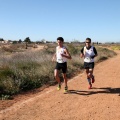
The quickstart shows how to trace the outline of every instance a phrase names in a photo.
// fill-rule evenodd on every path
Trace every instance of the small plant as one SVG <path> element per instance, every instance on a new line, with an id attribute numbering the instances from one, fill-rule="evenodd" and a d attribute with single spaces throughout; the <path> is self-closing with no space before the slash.
<path id="1" fill-rule="evenodd" d="M 19 93 L 22 91 L 25 91 L 41 87 L 42 86 L 48 84 L 48 85 L 52 85 L 56 83 L 53 73 L 54 73 L 55 63 L 54 63 L 51 61 L 52 57 L 55 52 L 55 45 L 57 45 L 51 44 L 47 45 L 47 49 L 42 50 L 33 52 L 29 51 L 21 53 L 14 54 L 10 54 L 12 55 L 8 57 L 6 56 L 2 56 L 2 54 L 0 54 L 1 55 L 0 64 L 0 99 L 7 99 L 11 98 L 9 96 Z M 72 57 L 72 59 L 70 60 L 68 60 L 68 66 L 67 77 L 69 78 L 73 77 L 76 73 L 80 72 L 83 68 L 83 58 L 80 58 L 80 51 L 83 46 L 82 45 L 66 44 L 66 45 L 69 50 Z M 96 47 L 96 48 L 98 52 L 98 57 L 95 58 L 96 61 L 94 62 L 99 62 L 107 59 L 112 56 L 116 55 L 116 53 L 112 51 L 105 48 Z M 60 73 L 61 78 L 62 80 L 62 76 Z"/>
<path id="2" fill-rule="evenodd" d="M 0 97 L 0 100 L 4 100 L 13 99 L 10 95 L 6 95 L 2 94 Z"/>
<path id="3" fill-rule="evenodd" d="M 75 55 L 79 53 L 79 49 L 76 48 L 76 46 L 75 48 L 73 44 L 68 44 L 68 48 L 71 55 Z"/>

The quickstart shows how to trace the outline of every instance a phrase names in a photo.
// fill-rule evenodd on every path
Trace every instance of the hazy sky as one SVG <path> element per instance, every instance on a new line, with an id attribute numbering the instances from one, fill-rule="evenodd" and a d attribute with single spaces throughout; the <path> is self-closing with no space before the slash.
<path id="1" fill-rule="evenodd" d="M 62 36 L 65 40 L 66 41 L 71 41 L 75 39 L 78 40 L 83 41 L 87 38 L 85 37 L 90 37 L 95 43 L 95 41 L 102 42 L 120 42 L 120 0 L 0 0 L 0 38 L 13 40 L 17 40 L 21 39 L 23 40 L 27 37 L 29 37 L 33 41 L 44 39 L 51 41 L 55 41 L 57 37 Z"/>

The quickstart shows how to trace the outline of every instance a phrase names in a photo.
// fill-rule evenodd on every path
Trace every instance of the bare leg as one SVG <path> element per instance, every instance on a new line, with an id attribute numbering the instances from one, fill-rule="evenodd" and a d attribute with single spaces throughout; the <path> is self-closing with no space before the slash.
<path id="1" fill-rule="evenodd" d="M 67 80 L 66 73 L 63 73 L 64 82 L 65 84 L 65 88 L 67 85 Z"/>
<path id="2" fill-rule="evenodd" d="M 93 69 L 89 69 L 89 74 L 88 75 L 91 79 L 93 76 Z"/>
<path id="3" fill-rule="evenodd" d="M 89 89 L 93 88 L 92 87 L 91 80 L 90 73 L 89 69 L 86 69 L 87 78 L 89 85 Z"/>
<path id="4" fill-rule="evenodd" d="M 89 78 L 89 69 L 86 69 L 87 78 Z"/>
<path id="5" fill-rule="evenodd" d="M 59 70 L 55 69 L 54 72 L 54 76 L 56 80 L 58 83 L 58 84 L 62 83 L 60 81 L 59 74 Z"/>

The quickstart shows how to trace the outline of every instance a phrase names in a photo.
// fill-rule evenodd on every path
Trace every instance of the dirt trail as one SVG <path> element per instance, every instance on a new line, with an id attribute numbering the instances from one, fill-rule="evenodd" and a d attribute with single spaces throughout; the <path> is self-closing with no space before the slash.
<path id="1" fill-rule="evenodd" d="M 59 91 L 56 90 L 56 86 L 53 86 L 45 89 L 44 91 L 40 92 L 32 97 L 25 100 L 23 100 L 19 101 L 10 107 L 4 110 L 1 110 L 0 113 L 1 120 L 120 120 L 120 95 L 119 97 L 120 89 L 120 63 L 119 65 L 120 59 L 120 51 L 117 51 L 118 55 L 95 66 L 95 73 L 94 71 L 96 81 L 93 85 L 93 89 L 89 90 L 88 89 L 88 84 L 87 82 L 85 73 L 80 74 L 72 79 L 68 82 L 69 89 L 69 93 L 67 94 L 63 94 L 64 84 L 62 84 L 62 89 Z"/>

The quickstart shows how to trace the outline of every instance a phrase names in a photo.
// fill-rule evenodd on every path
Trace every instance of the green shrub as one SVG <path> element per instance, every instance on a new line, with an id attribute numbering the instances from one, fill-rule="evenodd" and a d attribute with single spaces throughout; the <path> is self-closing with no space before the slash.
<path id="1" fill-rule="evenodd" d="M 18 53 L 10 56 L 9 57 L 5 56 L 0 56 L 1 57 L 0 62 L 0 95 L 1 99 L 5 99 L 14 94 L 16 94 L 22 91 L 25 91 L 41 87 L 42 86 L 47 84 L 52 85 L 53 85 L 57 82 L 54 79 L 54 70 L 56 63 L 51 62 L 52 57 L 55 52 L 55 47 L 53 44 L 54 48 L 49 45 L 47 49 L 46 50 L 31 52 L 32 51 L 22 53 Z M 80 51 L 83 46 L 78 45 L 76 46 L 73 44 L 68 44 L 67 47 L 72 56 L 72 60 L 68 60 L 68 66 L 67 77 L 69 78 L 73 76 L 77 73 L 81 71 L 83 68 L 83 58 L 80 58 Z M 95 58 L 95 62 L 97 62 L 105 60 L 112 56 L 116 55 L 116 53 L 112 51 L 105 48 L 96 47 L 96 48 L 98 52 L 98 57 Z M 63 79 L 61 74 L 60 72 L 60 77 L 63 82 Z"/>
<path id="2" fill-rule="evenodd" d="M 74 45 L 70 44 L 68 44 L 68 49 L 71 55 L 75 55 L 79 53 L 79 48 L 78 50 L 75 46 L 74 48 Z"/>

